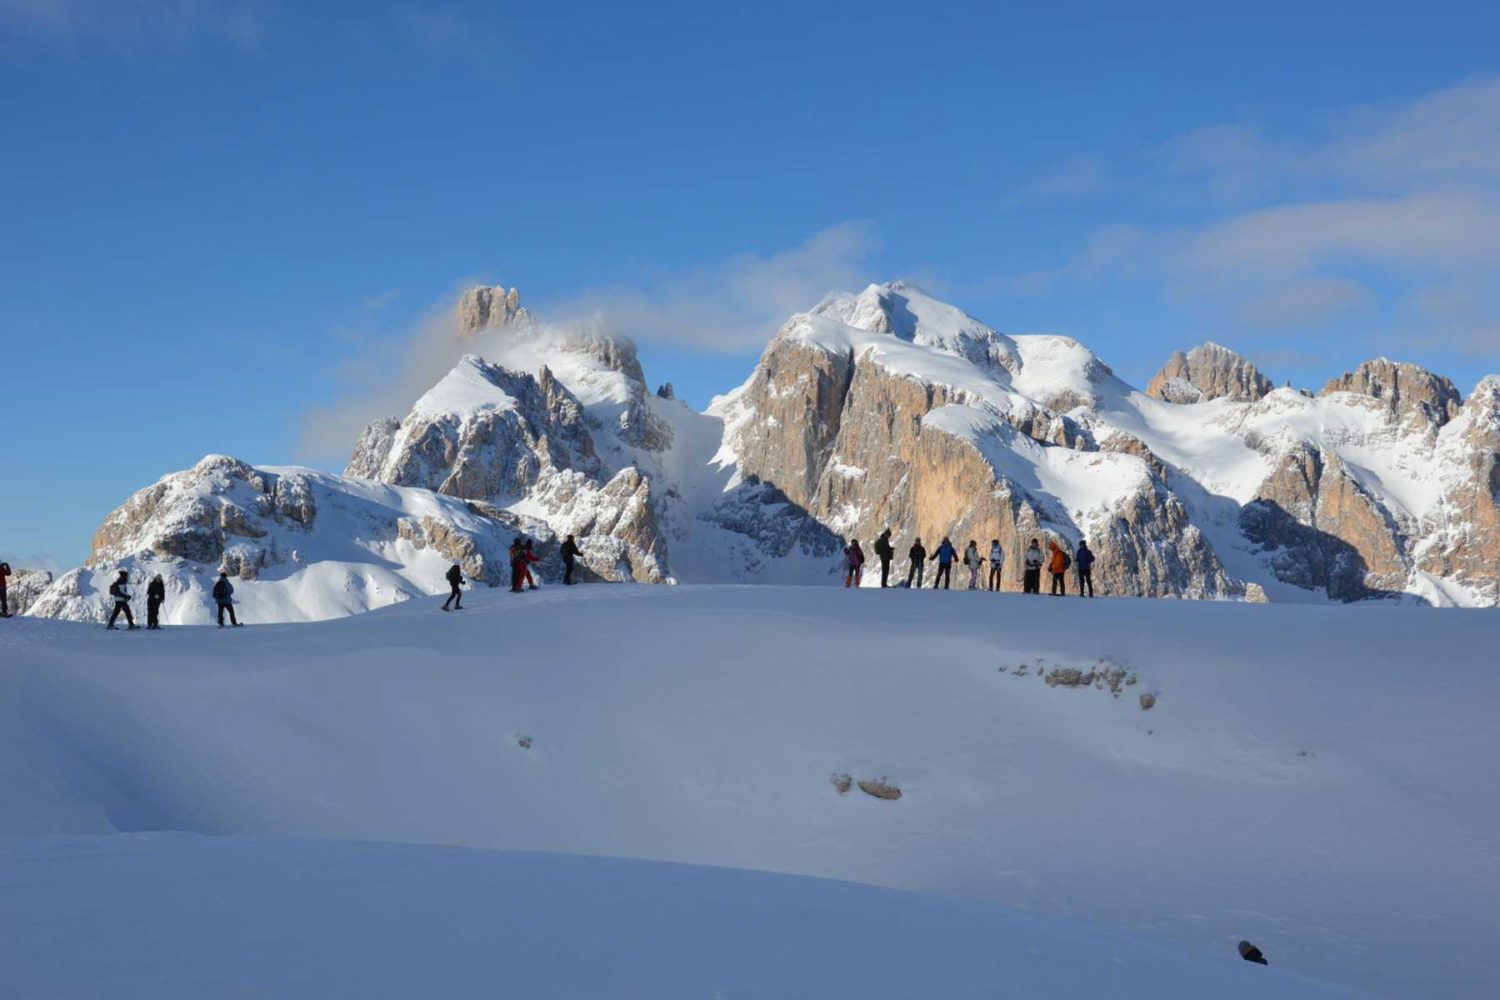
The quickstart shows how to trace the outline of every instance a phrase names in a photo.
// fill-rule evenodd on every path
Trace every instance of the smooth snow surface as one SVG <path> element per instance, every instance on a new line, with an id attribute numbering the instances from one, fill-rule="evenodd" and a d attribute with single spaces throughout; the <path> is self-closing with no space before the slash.
<path id="1" fill-rule="evenodd" d="M 5 995 L 56 998 L 346 997 L 705 998 L 884 998 L 1105 997 L 1156 1000 L 1354 997 L 1356 993 L 1226 957 L 1183 954 L 1070 921 L 844 883 L 648 862 L 369 843 L 269 841 L 154 835 L 136 838 L 58 839 L 0 849 L 0 956 Z"/>
<path id="2" fill-rule="evenodd" d="M 1500 753 L 1494 649 L 1500 646 L 1500 618 L 1480 612 L 1386 607 L 1317 607 L 779 587 L 615 587 L 595 585 L 523 595 L 475 592 L 457 615 L 422 600 L 335 622 L 114 634 L 80 623 L 14 618 L 0 627 L 0 834 L 35 836 L 153 831 L 418 842 L 657 859 L 836 878 L 973 900 L 1090 922 L 1216 961 L 1248 937 L 1281 969 L 1401 997 L 1490 997 L 1500 990 Z M 1120 691 L 1048 685 L 1038 672 L 1099 666 L 1101 657 L 1137 678 Z M 833 787 L 834 774 L 900 787 L 896 802 Z M 893 945 L 873 942 L 866 954 L 827 954 L 830 965 L 891 962 Z M 1088 968 L 1101 955 L 1081 943 L 1075 960 Z"/>

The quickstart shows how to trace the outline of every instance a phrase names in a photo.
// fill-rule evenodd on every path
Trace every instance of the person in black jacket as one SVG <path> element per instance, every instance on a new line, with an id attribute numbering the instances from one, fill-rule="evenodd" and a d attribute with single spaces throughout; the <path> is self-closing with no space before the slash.
<path id="1" fill-rule="evenodd" d="M 445 577 L 450 585 L 450 594 L 441 607 L 445 611 L 450 611 L 450 603 L 454 604 L 453 610 L 461 610 L 461 588 L 464 582 L 460 563 L 454 563 L 447 572 Z"/>
<path id="2" fill-rule="evenodd" d="M 10 565 L 6 562 L 0 561 L 0 618 L 7 618 L 12 617 L 8 606 L 7 589 L 8 579 L 12 572 Z"/>
<path id="3" fill-rule="evenodd" d="M 224 628 L 224 617 L 227 611 L 232 627 L 238 627 L 242 626 L 237 620 L 232 597 L 234 589 L 227 576 L 227 572 L 221 571 L 219 578 L 213 587 L 212 594 L 217 606 L 217 619 L 219 628 Z"/>
<path id="4" fill-rule="evenodd" d="M 576 558 L 580 551 L 575 541 L 574 535 L 568 534 L 561 548 L 561 554 L 565 567 L 565 572 L 563 580 L 564 585 L 570 585 L 574 584 L 573 575 Z"/>
<path id="5" fill-rule="evenodd" d="M 923 584 L 925 559 L 927 554 L 919 536 L 909 551 L 910 566 L 906 584 L 908 588 L 912 587 L 913 578 L 915 578 L 915 586 L 920 589 Z"/>
<path id="6" fill-rule="evenodd" d="M 881 570 L 881 588 L 888 588 L 890 566 L 894 555 L 894 551 L 891 542 L 891 531 L 888 527 L 877 539 L 874 545 L 874 551 L 880 562 Z"/>
<path id="7" fill-rule="evenodd" d="M 1085 539 L 1081 539 L 1074 558 L 1074 565 L 1076 569 L 1078 580 L 1078 593 L 1080 597 L 1084 596 L 1086 587 L 1088 597 L 1094 597 L 1094 590 L 1091 573 L 1093 563 L 1095 558 Z"/>
<path id="8" fill-rule="evenodd" d="M 163 577 L 157 573 L 147 586 L 147 630 L 159 630 L 159 612 L 165 598 L 165 587 Z"/>
<path id="9" fill-rule="evenodd" d="M 1241 957 L 1246 961 L 1263 965 L 1269 965 L 1261 951 L 1255 946 L 1249 942 L 1241 940 L 1238 945 L 1238 950 Z"/>

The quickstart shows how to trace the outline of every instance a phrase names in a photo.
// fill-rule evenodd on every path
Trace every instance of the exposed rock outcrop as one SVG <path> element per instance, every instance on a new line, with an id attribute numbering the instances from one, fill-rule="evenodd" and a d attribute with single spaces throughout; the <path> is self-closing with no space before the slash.
<path id="1" fill-rule="evenodd" d="M 1174 351 L 1168 361 L 1147 385 L 1146 394 L 1173 403 L 1188 404 L 1223 398 L 1241 402 L 1253 402 L 1262 398 L 1275 387 L 1254 365 L 1236 353 L 1210 341 L 1187 352 Z"/>
<path id="2" fill-rule="evenodd" d="M 1362 364 L 1355 369 L 1329 381 L 1322 390 L 1321 396 L 1339 392 L 1353 392 L 1380 400 L 1400 422 L 1416 428 L 1440 428 L 1457 414 L 1463 402 L 1461 394 L 1451 381 L 1414 364 L 1392 362 L 1382 357 Z"/>
<path id="3" fill-rule="evenodd" d="M 1442 497 L 1423 525 L 1428 534 L 1419 552 L 1418 567 L 1425 573 L 1470 588 L 1479 603 L 1500 606 L 1500 376 L 1492 375 L 1482 380 L 1444 431 L 1438 449 L 1438 468 L 1443 484 Z"/>
<path id="4" fill-rule="evenodd" d="M 508 290 L 501 286 L 490 286 L 478 285 L 467 289 L 461 296 L 455 310 L 460 336 L 471 336 L 483 330 L 517 324 L 521 325 L 528 324 L 531 319 L 529 312 L 520 305 L 519 291 L 514 288 Z"/>

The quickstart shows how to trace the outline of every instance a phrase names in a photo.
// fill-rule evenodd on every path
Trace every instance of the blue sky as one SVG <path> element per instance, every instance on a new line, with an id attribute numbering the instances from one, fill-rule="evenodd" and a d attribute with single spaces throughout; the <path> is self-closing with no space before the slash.
<path id="1" fill-rule="evenodd" d="M 741 381 L 780 320 L 834 288 L 906 276 L 1004 331 L 1061 331 L 1083 339 L 1128 379 L 1142 385 L 1172 349 L 1214 338 L 1257 360 L 1272 377 L 1312 386 L 1376 353 L 1421 362 L 1452 376 L 1466 393 L 1500 355 L 1500 13 L 1487 4 L 1148 4 L 620 3 L 403 5 L 187 0 L 0 0 L 0 395 L 7 416 L 0 451 L 0 559 L 79 562 L 98 521 L 131 492 L 214 451 L 258 462 L 340 467 L 358 420 L 392 399 L 413 332 L 469 282 L 518 285 L 528 306 L 555 317 L 587 312 L 638 339 L 649 380 L 671 380 L 696 405 Z"/>

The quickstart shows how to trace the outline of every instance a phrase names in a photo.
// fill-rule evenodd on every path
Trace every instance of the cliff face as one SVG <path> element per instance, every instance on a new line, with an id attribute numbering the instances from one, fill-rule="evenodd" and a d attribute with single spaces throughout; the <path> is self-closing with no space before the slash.
<path id="1" fill-rule="evenodd" d="M 1500 606 L 1500 376 L 1491 375 L 1480 382 L 1451 423 L 1444 427 L 1437 451 L 1442 494 L 1424 523 L 1425 536 L 1418 549 L 1417 568 L 1433 577 L 1465 586 L 1480 596 L 1481 602 Z"/>
<path id="2" fill-rule="evenodd" d="M 1262 398 L 1275 387 L 1255 366 L 1233 351 L 1213 343 L 1206 343 L 1187 352 L 1176 351 L 1147 385 L 1147 395 L 1173 403 L 1188 404 L 1222 398 L 1238 402 L 1253 402 Z"/>
<path id="3" fill-rule="evenodd" d="M 1412 364 L 1391 362 L 1383 357 L 1363 363 L 1355 369 L 1329 381 L 1322 390 L 1322 396 L 1340 392 L 1350 392 L 1379 400 L 1396 419 L 1416 431 L 1437 430 L 1457 414 L 1462 404 L 1462 396 L 1450 380 Z"/>
<path id="4" fill-rule="evenodd" d="M 972 537 L 986 550 L 994 538 L 1010 554 L 1004 575 L 1008 589 L 1020 589 L 1022 551 L 1031 538 L 1059 537 L 1072 546 L 1086 533 L 1100 557 L 1095 579 L 1115 594 L 1216 596 L 1240 591 L 1147 458 L 1122 451 L 1102 452 L 1080 419 L 1087 420 L 1100 393 L 1114 390 L 1113 373 L 1073 342 L 1048 337 L 1025 343 L 1005 337 L 907 287 L 874 286 L 858 297 L 838 297 L 784 327 L 730 407 L 727 447 L 744 476 L 775 485 L 838 533 L 868 543 L 887 527 L 894 528 L 899 557 L 918 535 L 932 549 L 946 535 L 961 547 Z M 1041 483 L 1060 469 L 1085 483 L 1092 461 L 1117 489 L 1074 506 Z M 1022 386 L 1070 412 L 1060 412 L 1019 390 Z M 1027 373 L 1026 355 L 1032 348 L 1039 372 Z M 1047 369 L 1061 360 L 1068 370 L 1055 379 Z"/>

